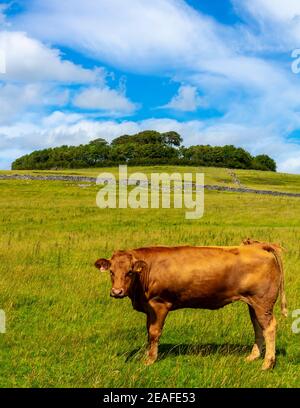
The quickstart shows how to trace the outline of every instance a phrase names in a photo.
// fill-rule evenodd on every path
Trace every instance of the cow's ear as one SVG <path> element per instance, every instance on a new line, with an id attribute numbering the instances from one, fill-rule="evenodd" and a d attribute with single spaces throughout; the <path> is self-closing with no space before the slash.
<path id="1" fill-rule="evenodd" d="M 146 271 L 148 267 L 147 263 L 141 260 L 136 261 L 133 265 L 133 269 L 132 267 L 133 272 L 135 272 L 140 273 Z"/>
<path id="2" fill-rule="evenodd" d="M 111 262 L 109 260 L 101 258 L 102 259 L 98 259 L 95 263 L 95 267 L 99 269 L 101 271 L 105 271 L 109 270 L 110 266 L 111 266 Z"/>

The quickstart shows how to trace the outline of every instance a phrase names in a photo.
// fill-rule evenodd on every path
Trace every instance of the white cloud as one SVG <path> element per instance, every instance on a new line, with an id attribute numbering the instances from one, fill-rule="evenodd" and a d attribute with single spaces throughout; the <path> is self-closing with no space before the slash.
<path id="1" fill-rule="evenodd" d="M 69 61 L 64 59 L 58 49 L 50 48 L 39 41 L 30 37 L 26 33 L 13 31 L 1 31 L 0 36 L 0 49 L 4 51 L 6 59 L 6 74 L 0 74 L 0 78 L 6 85 L 0 84 L 0 102 L 1 106 L 0 117 L 0 123 L 4 124 L 15 119 L 21 115 L 26 115 L 37 111 L 41 113 L 49 106 L 60 107 L 68 103 L 71 91 L 66 87 L 71 84 L 95 84 L 98 88 L 91 87 L 75 96 L 75 105 L 87 109 L 99 109 L 108 116 L 115 116 L 132 114 L 137 106 L 127 99 L 123 91 L 110 89 L 106 84 L 107 72 L 102 68 L 86 69 Z"/>
<path id="2" fill-rule="evenodd" d="M 259 57 L 254 54 L 247 55 L 250 38 L 261 41 L 260 37 L 255 37 L 251 26 L 240 25 L 236 27 L 223 26 L 191 8 L 182 0 L 131 0 L 131 8 L 122 0 L 88 0 L 84 2 L 74 0 L 70 3 L 57 0 L 43 2 L 35 0 L 29 7 L 29 11 L 15 18 L 14 24 L 25 28 L 40 38 L 69 46 L 108 63 L 137 72 L 150 73 L 155 71 L 173 78 L 188 85 L 197 87 L 212 97 L 204 100 L 212 107 L 216 102 L 212 89 L 220 94 L 226 105 L 232 101 L 232 89 L 245 93 L 245 110 L 249 98 L 253 100 L 263 94 L 277 97 L 287 90 L 291 93 L 299 94 L 300 85 L 294 84 L 295 80 L 289 69 L 272 60 Z M 244 0 L 239 8 L 244 10 L 250 1 Z M 264 0 L 253 0 L 262 4 Z M 79 15 L 81 24 L 77 24 Z M 288 108 L 293 107 L 289 101 Z M 207 77 L 211 80 L 206 82 Z M 220 88 L 216 89 L 220 83 Z"/>
<path id="3" fill-rule="evenodd" d="M 0 104 L 1 108 L 0 113 L 0 124 L 8 124 L 17 120 L 23 115 L 38 113 L 40 114 L 46 108 L 53 105 L 58 106 L 63 106 L 68 102 L 69 94 L 68 90 L 58 88 L 46 83 L 21 83 L 23 84 L 8 83 L 0 84 Z"/>
<path id="4" fill-rule="evenodd" d="M 27 85 L 23 85 L 22 87 L 10 84 L 0 84 L 0 104 L 1 108 L 0 113 L 0 123 L 8 122 L 15 118 L 16 112 L 22 113 L 25 107 L 30 107 L 35 104 L 39 103 L 39 99 L 41 91 L 40 87 L 32 84 Z"/>
<path id="5" fill-rule="evenodd" d="M 133 133 L 139 129 L 139 125 L 134 122 L 130 122 L 124 121 L 120 123 L 116 121 L 98 121 L 91 119 L 86 119 L 84 115 L 71 113 L 67 113 L 56 111 L 49 115 L 41 118 L 38 122 L 34 124 L 30 121 L 20 121 L 8 126 L 0 126 L 0 150 L 11 148 L 17 146 L 23 150 L 30 151 L 43 148 L 57 146 L 61 144 L 76 144 L 85 143 L 92 139 L 99 137 L 106 137 L 109 141 L 114 137 L 118 136 L 123 132 L 129 131 Z"/>
<path id="6" fill-rule="evenodd" d="M 299 150 L 297 156 L 289 158 L 281 163 L 280 168 L 282 172 L 291 173 L 300 174 L 300 160 L 299 155 L 300 157 L 300 152 Z"/>
<path id="7" fill-rule="evenodd" d="M 39 38 L 61 44 L 70 46 L 101 60 L 120 67 L 144 72 L 161 68 L 171 71 L 173 67 L 182 67 L 199 62 L 199 58 L 210 59 L 227 53 L 227 46 L 220 39 L 216 33 L 218 25 L 214 21 L 199 14 L 182 0 L 130 0 L 130 8 L 124 0 L 74 0 L 70 2 L 61 2 L 60 0 L 42 1 L 37 0 L 28 5 L 28 11 L 14 18 L 14 24 L 26 30 Z M 80 15 L 80 24 L 77 23 Z"/>
<path id="8" fill-rule="evenodd" d="M 117 67 L 146 74 L 155 72 L 173 79 L 189 88 L 188 92 L 182 88 L 169 104 L 178 110 L 193 110 L 198 103 L 196 88 L 204 97 L 205 103 L 223 113 L 223 118 L 204 122 L 199 121 L 182 123 L 176 121 L 151 119 L 141 122 L 96 122 L 82 118 L 72 119 L 72 123 L 62 123 L 67 119 L 58 116 L 46 121 L 48 128 L 44 129 L 37 128 L 34 138 L 29 140 L 48 143 L 57 143 L 64 139 L 75 140 L 88 138 L 90 129 L 110 135 L 115 132 L 123 133 L 123 129 L 141 129 L 145 126 L 177 130 L 183 134 L 187 143 L 232 143 L 241 145 L 256 153 L 266 152 L 275 157 L 279 163 L 290 163 L 295 170 L 294 160 L 299 151 L 299 145 L 287 143 L 283 138 L 300 126 L 299 112 L 300 108 L 300 78 L 291 73 L 290 66 L 273 56 L 283 51 L 290 56 L 291 48 L 300 44 L 299 1 L 287 0 L 232 0 L 245 22 L 234 26 L 223 26 L 191 8 L 182 0 L 131 0 L 130 7 L 122 0 L 73 0 L 69 2 L 32 0 L 27 7 L 27 11 L 11 19 L 12 26 L 23 29 L 42 40 L 69 47 Z M 66 65 L 58 51 L 45 46 L 39 41 L 19 33 L 25 45 L 28 38 L 33 49 L 46 47 L 45 59 L 53 69 L 49 71 L 39 58 L 33 58 L 33 68 L 15 55 L 17 69 L 11 70 L 15 78 L 53 77 L 55 81 L 63 81 L 68 77 L 86 83 L 94 81 L 96 72 L 73 65 Z M 110 106 L 113 115 L 117 104 L 128 112 L 132 103 L 121 92 L 109 89 L 104 84 L 90 84 L 88 88 L 75 97 L 75 103 L 82 108 L 90 110 L 102 110 L 103 106 Z M 54 125 L 57 119 L 63 122 Z"/>
<path id="9" fill-rule="evenodd" d="M 260 20 L 273 19 L 279 21 L 277 22 L 296 20 L 300 15 L 300 4 L 298 0 L 285 0 L 284 2 L 281 0 L 233 0 L 233 4 L 238 8 L 242 8 L 246 10 L 256 19 Z"/>
<path id="10" fill-rule="evenodd" d="M 173 109 L 176 110 L 190 112 L 196 111 L 200 107 L 206 107 L 207 105 L 204 100 L 204 98 L 201 98 L 198 94 L 197 88 L 195 86 L 187 85 L 183 85 L 178 89 L 178 93 L 172 98 L 170 102 L 162 107 L 163 108 Z"/>
<path id="11" fill-rule="evenodd" d="M 232 0 L 237 11 L 244 18 L 249 27 L 244 27 L 243 34 L 243 39 L 248 40 L 253 49 L 270 50 L 274 52 L 282 52 L 291 51 L 292 48 L 297 48 L 300 40 L 300 4 L 298 0 Z M 256 29 L 258 25 L 259 30 Z"/>
<path id="12" fill-rule="evenodd" d="M 247 34 L 240 38 L 241 32 L 239 28 L 235 29 L 224 26 L 196 11 L 183 0 L 131 0 L 131 6 L 122 0 L 95 0 L 64 2 L 57 0 L 43 2 L 36 0 L 29 5 L 29 11 L 15 18 L 14 24 L 27 30 L 39 38 L 72 47 L 109 64 L 136 72 L 150 73 L 154 71 L 177 77 L 181 74 L 186 80 L 193 74 L 209 74 L 226 79 L 234 84 L 248 89 L 253 87 L 261 91 L 267 86 L 272 86 L 282 75 L 275 65 L 254 56 L 246 56 L 241 48 Z M 80 24 L 76 23 L 80 15 Z"/>
<path id="13" fill-rule="evenodd" d="M 14 148 L 10 149 L 0 150 L 0 169 L 10 169 L 11 165 L 11 164 L 15 159 L 16 158 L 21 156 L 24 154 L 24 150 L 16 148 Z M 1 133 L 0 135 L 0 141 L 1 139 Z"/>
<path id="14" fill-rule="evenodd" d="M 129 100 L 123 92 L 119 90 L 111 89 L 106 86 L 102 88 L 91 87 L 83 90 L 76 95 L 73 101 L 74 105 L 80 108 L 88 110 L 93 110 L 109 112 L 109 116 L 124 116 L 133 114 L 136 110 L 137 106 Z"/>
<path id="15" fill-rule="evenodd" d="M 50 114 L 50 115 L 43 118 L 42 118 L 41 122 L 44 128 L 52 128 L 56 126 L 65 125 L 70 125 L 80 121 L 84 119 L 84 117 L 82 114 L 74 113 L 66 113 L 59 111 L 55 111 Z"/>
<path id="16" fill-rule="evenodd" d="M 11 31 L 2 31 L 0 34 L 0 48 L 5 52 L 6 62 L 6 74 L 0 75 L 0 80 L 17 80 L 34 82 L 41 81 L 55 81 L 69 83 L 87 83 L 99 80 L 105 75 L 101 70 L 92 70 L 86 69 L 71 62 L 63 59 L 59 49 L 49 48 L 39 41 L 30 37 L 26 33 Z"/>

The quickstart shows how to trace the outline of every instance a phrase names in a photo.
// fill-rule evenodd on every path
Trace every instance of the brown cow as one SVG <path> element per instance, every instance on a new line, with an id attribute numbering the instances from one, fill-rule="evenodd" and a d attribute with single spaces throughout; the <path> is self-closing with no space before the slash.
<path id="1" fill-rule="evenodd" d="M 110 270 L 112 285 L 111 296 L 117 298 L 130 297 L 134 309 L 147 314 L 148 347 L 146 364 L 151 364 L 157 359 L 158 345 L 165 319 L 169 311 L 184 308 L 191 308 L 218 309 L 235 301 L 241 300 L 248 304 L 251 319 L 255 334 L 255 342 L 251 354 L 247 357 L 247 361 L 252 361 L 260 357 L 265 339 L 266 347 L 265 359 L 262 368 L 265 370 L 273 367 L 275 363 L 275 344 L 276 322 L 273 310 L 279 291 L 281 295 L 281 308 L 283 315 L 287 314 L 284 290 L 284 278 L 280 253 L 280 247 L 274 244 L 260 243 L 256 241 L 246 240 L 241 246 L 225 247 L 195 247 L 189 246 L 167 247 L 149 247 L 115 252 L 110 260 L 100 259 L 96 261 L 95 266 L 102 271 Z"/>

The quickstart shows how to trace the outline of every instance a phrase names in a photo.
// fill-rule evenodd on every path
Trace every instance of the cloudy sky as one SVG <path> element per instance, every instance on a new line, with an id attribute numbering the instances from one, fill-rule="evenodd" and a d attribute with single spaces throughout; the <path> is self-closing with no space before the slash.
<path id="1" fill-rule="evenodd" d="M 4 2 L 0 0 L 0 71 L 3 66 L 3 54 L 6 61 L 6 73 L 0 73 L 0 168 L 8 168 L 15 158 L 36 149 L 65 144 L 80 144 L 101 136 L 108 140 L 125 133 L 133 133 L 143 129 L 174 130 L 182 134 L 186 146 L 193 144 L 206 144 L 217 145 L 232 144 L 246 148 L 253 154 L 267 153 L 276 159 L 280 171 L 300 173 L 300 59 L 300 0 L 129 0 L 13 0 Z"/>

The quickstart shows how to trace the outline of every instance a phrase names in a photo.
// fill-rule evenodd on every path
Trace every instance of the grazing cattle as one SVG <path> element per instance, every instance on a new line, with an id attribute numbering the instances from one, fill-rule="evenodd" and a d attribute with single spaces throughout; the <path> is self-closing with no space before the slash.
<path id="1" fill-rule="evenodd" d="M 287 315 L 284 287 L 284 277 L 280 252 L 280 247 L 274 244 L 262 243 L 247 239 L 241 246 L 223 247 L 195 247 L 189 246 L 167 247 L 149 247 L 115 252 L 110 259 L 98 259 L 94 265 L 101 271 L 110 271 L 112 285 L 111 296 L 115 298 L 123 298 L 127 296 L 131 299 L 134 309 L 147 314 L 148 346 L 146 364 L 152 364 L 157 358 L 159 340 L 167 314 L 171 311 L 183 308 L 189 308 L 218 309 L 237 300 L 244 301 L 248 306 L 255 334 L 255 341 L 252 351 L 247 360 L 252 361 L 261 356 L 264 340 L 266 344 L 265 358 L 262 369 L 266 370 L 273 367 L 275 363 L 275 344 L 276 322 L 273 310 L 279 291 L 281 295 L 281 309 L 283 314 Z"/>

